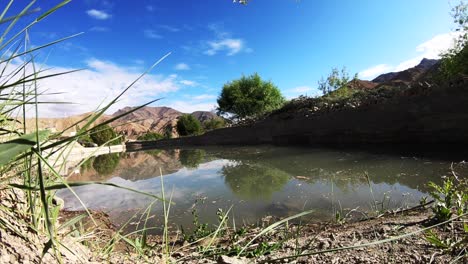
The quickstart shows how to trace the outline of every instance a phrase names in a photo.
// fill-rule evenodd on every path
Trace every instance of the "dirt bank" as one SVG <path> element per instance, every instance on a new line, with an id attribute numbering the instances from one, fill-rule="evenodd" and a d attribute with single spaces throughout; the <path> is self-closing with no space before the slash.
<path id="1" fill-rule="evenodd" d="M 312 103 L 315 99 L 306 99 L 274 113 L 267 117 L 252 124 L 210 131 L 200 136 L 188 137 L 150 142 L 129 142 L 126 147 L 130 150 L 165 147 L 211 145 L 232 145 L 271 144 L 288 145 L 292 144 L 307 145 L 364 145 L 368 144 L 391 145 L 417 145 L 434 147 L 440 145 L 452 150 L 460 146 L 468 145 L 468 112 L 465 107 L 468 103 L 468 77 L 461 77 L 451 83 L 443 86 L 432 86 L 428 84 L 419 84 L 409 88 L 390 92 L 382 91 L 367 95 L 363 101 L 337 102 L 325 103 L 317 107 Z"/>

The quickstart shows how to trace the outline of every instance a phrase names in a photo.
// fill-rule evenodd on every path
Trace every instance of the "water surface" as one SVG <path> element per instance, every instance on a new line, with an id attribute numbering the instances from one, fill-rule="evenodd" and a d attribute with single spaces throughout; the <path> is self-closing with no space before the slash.
<path id="1" fill-rule="evenodd" d="M 350 152 L 321 149 L 263 146 L 257 147 L 233 147 L 198 149 L 156 150 L 145 152 L 138 152 L 106 155 L 97 157 L 83 165 L 79 172 L 71 176 L 69 180 L 84 181 L 106 181 L 161 196 L 161 180 L 164 185 L 165 195 L 174 202 L 170 209 L 170 221 L 173 226 L 190 228 L 195 210 L 202 222 L 217 223 L 216 211 L 220 208 L 226 211 L 232 206 L 231 222 L 234 217 L 236 223 L 257 223 L 266 216 L 286 217 L 312 208 L 314 212 L 306 218 L 315 221 L 332 219 L 337 211 L 345 212 L 354 209 L 365 212 L 376 208 L 390 209 L 418 204 L 421 198 L 427 195 L 426 182 L 431 181 L 440 182 L 440 177 L 449 173 L 450 163 L 445 161 L 358 152 Z M 73 188 L 88 208 L 107 212 L 115 224 L 121 224 L 153 202 L 153 198 L 108 186 L 91 185 Z M 60 191 L 58 195 L 64 198 L 67 210 L 83 210 L 80 202 L 68 191 Z M 158 226 L 162 223 L 162 202 L 154 202 L 151 208 L 155 217 L 151 218 L 150 224 Z"/>

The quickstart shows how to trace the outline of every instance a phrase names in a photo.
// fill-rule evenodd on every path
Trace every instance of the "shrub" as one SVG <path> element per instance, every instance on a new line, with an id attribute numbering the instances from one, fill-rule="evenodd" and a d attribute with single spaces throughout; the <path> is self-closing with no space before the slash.
<path id="1" fill-rule="evenodd" d="M 193 116 L 189 114 L 183 114 L 179 119 L 176 127 L 179 134 L 181 136 L 197 135 L 202 133 L 202 127 L 200 121 Z"/>
<path id="2" fill-rule="evenodd" d="M 109 145 L 116 145 L 121 144 L 122 140 L 117 134 L 112 127 L 111 127 L 107 125 L 97 127 L 93 128 L 90 132 L 90 136 L 93 142 L 100 146 L 113 139 L 116 139 L 111 142 L 110 141 Z"/>
<path id="3" fill-rule="evenodd" d="M 234 118 L 238 118 L 255 117 L 280 108 L 284 104 L 285 100 L 278 88 L 271 82 L 263 81 L 258 74 L 254 74 L 247 77 L 244 76 L 237 80 L 235 80 L 224 85 L 221 93 L 217 101 L 218 105 L 219 105 L 217 109 L 219 114 L 232 114 Z"/>
<path id="4" fill-rule="evenodd" d="M 158 133 L 154 132 L 147 132 L 147 133 L 138 137 L 137 140 L 148 141 L 152 141 L 159 140 L 164 138 L 164 136 Z"/>
<path id="5" fill-rule="evenodd" d="M 203 126 L 206 131 L 211 130 L 222 128 L 226 126 L 226 122 L 224 119 L 220 118 L 211 118 L 213 119 L 206 120 L 203 124 Z"/>

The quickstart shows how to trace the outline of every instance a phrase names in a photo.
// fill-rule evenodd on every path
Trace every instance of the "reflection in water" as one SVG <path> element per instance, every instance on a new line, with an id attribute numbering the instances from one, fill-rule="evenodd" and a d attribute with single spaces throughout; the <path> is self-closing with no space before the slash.
<path id="1" fill-rule="evenodd" d="M 106 176 L 111 175 L 117 167 L 118 163 L 119 165 L 120 155 L 117 153 L 111 153 L 113 154 L 102 155 L 95 157 L 92 166 L 99 175 Z"/>
<path id="2" fill-rule="evenodd" d="M 277 147 L 253 147 L 209 148 L 202 150 L 190 149 L 124 153 L 120 156 L 99 156 L 83 167 L 82 173 L 71 176 L 69 181 L 104 180 L 157 195 L 161 193 L 160 171 L 162 171 L 166 194 L 171 193 L 175 205 L 171 206 L 171 222 L 177 225 L 191 226 L 194 201 L 204 200 L 196 206 L 202 222 L 216 222 L 216 212 L 218 208 L 226 209 L 232 206 L 236 222 L 254 223 L 266 215 L 284 217 L 309 209 L 314 209 L 311 219 L 320 220 L 333 218 L 333 207 L 338 205 L 345 210 L 359 207 L 361 211 L 369 209 L 374 197 L 377 201 L 387 196 L 388 209 L 417 204 L 420 198 L 427 195 L 427 181 L 441 182 L 439 177 L 450 174 L 450 162 L 395 156 L 371 154 L 363 152 L 344 152 L 321 149 Z M 138 194 L 108 186 L 89 185 L 75 188 L 75 191 L 89 208 L 105 210 L 117 224 L 127 221 L 137 209 L 146 208 L 152 199 Z M 66 207 L 71 210 L 82 210 L 80 203 L 67 189 L 58 193 L 65 201 Z M 156 203 L 152 212 L 157 216 L 162 215 L 162 204 Z M 369 175 L 373 194 L 372 196 L 364 173 Z M 161 224 L 161 217 L 155 217 L 152 224 Z"/>
<path id="3" fill-rule="evenodd" d="M 241 162 L 238 164 L 223 166 L 222 173 L 225 177 L 225 181 L 232 191 L 241 198 L 250 200 L 261 199 L 269 200 L 274 192 L 281 190 L 284 185 L 288 182 L 289 176 L 288 174 L 275 168 L 267 167 L 257 164 L 253 164 L 246 162 Z"/>
<path id="4" fill-rule="evenodd" d="M 182 149 L 181 151 L 180 149 L 179 159 L 180 163 L 187 168 L 192 169 L 196 169 L 203 161 L 205 157 L 206 153 L 204 150 L 198 149 Z"/>

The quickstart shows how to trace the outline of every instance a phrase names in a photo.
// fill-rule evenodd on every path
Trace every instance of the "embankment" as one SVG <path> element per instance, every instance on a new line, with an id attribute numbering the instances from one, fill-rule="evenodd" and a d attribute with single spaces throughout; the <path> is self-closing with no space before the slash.
<path id="1" fill-rule="evenodd" d="M 214 130 L 199 136 L 188 137 L 148 142 L 127 142 L 127 150 L 187 146 L 272 144 L 283 145 L 388 145 L 392 146 L 401 145 L 416 145 L 428 147 L 442 146 L 461 147 L 468 146 L 468 77 L 463 77 L 443 87 L 438 87 L 423 85 L 408 89 L 391 98 L 367 100 L 358 106 L 344 107 L 336 107 L 329 111 L 314 111 L 310 109 L 290 110 L 273 114 L 268 117 L 253 124 Z"/>

